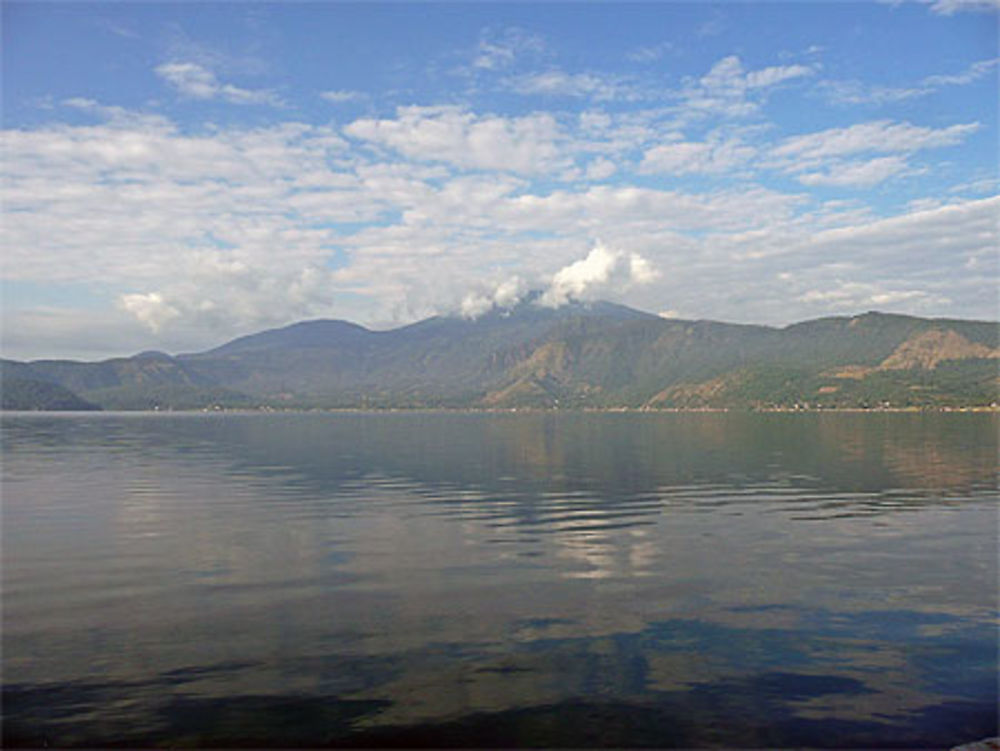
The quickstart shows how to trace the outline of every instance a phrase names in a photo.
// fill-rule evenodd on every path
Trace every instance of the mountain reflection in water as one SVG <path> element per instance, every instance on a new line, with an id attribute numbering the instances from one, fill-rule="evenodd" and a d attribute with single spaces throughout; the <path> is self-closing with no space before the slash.
<path id="1" fill-rule="evenodd" d="M 847 414 L 763 415 L 709 414 L 406 414 L 159 415 L 5 416 L 3 422 L 3 570 L 4 740 L 7 745 L 700 746 L 940 747 L 996 734 L 997 418 L 991 415 Z"/>

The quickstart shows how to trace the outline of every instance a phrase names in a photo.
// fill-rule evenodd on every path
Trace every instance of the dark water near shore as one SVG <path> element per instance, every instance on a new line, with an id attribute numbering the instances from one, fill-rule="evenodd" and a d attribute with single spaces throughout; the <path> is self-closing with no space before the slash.
<path id="1" fill-rule="evenodd" d="M 566 414 L 375 414 L 3 416 L 3 732 L 5 745 L 366 746 L 945 747 L 997 734 L 997 417 L 979 414 Z"/>

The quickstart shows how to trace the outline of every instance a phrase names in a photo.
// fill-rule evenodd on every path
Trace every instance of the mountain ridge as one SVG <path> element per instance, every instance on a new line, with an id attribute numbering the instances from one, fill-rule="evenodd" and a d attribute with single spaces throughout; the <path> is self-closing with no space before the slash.
<path id="1" fill-rule="evenodd" d="M 381 332 L 348 321 L 327 319 L 303 321 L 242 336 L 205 351 L 173 355 L 152 351 L 96 362 L 49 360 L 0 362 L 2 377 L 56 384 L 86 402 L 108 409 L 188 409 L 213 407 L 360 408 L 738 408 L 950 407 L 991 405 L 997 402 L 997 363 L 1000 356 L 1000 328 L 996 322 L 910 316 L 877 312 L 813 319 L 781 327 L 664 318 L 616 304 L 600 302 L 549 308 L 526 302 L 508 310 L 496 308 L 475 319 L 438 316 Z"/>

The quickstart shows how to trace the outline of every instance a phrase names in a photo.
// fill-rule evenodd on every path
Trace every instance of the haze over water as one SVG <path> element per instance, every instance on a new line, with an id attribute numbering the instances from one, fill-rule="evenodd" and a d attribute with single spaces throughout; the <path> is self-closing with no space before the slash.
<path id="1" fill-rule="evenodd" d="M 942 747 L 997 734 L 997 416 L 982 414 L 407 414 L 5 415 L 3 421 L 3 738 L 8 745 L 341 745 Z"/>

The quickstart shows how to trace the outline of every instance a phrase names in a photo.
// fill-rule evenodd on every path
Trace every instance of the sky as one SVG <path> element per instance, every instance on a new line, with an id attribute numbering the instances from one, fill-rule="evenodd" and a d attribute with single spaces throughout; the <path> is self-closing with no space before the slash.
<path id="1" fill-rule="evenodd" d="M 937 317 L 998 318 L 998 0 L 914 0 L 894 2 L 559 2 L 68 3 L 6 0 L 2 5 L 2 263 L 0 350 L 5 357 L 98 359 L 154 349 L 175 353 L 203 350 L 247 333 L 307 319 L 338 318 L 387 329 L 438 313 L 471 317 L 539 291 L 535 305 L 604 299 L 668 317 L 776 325 L 874 310 Z"/>

